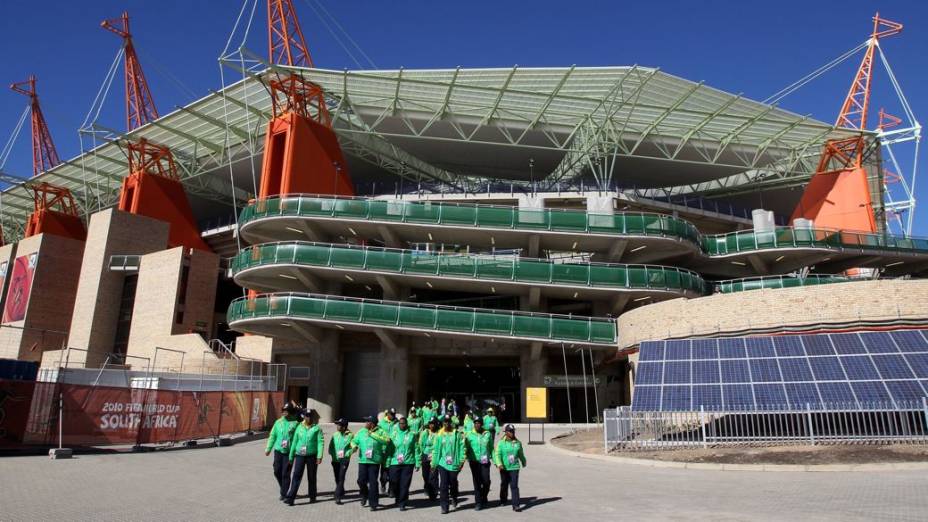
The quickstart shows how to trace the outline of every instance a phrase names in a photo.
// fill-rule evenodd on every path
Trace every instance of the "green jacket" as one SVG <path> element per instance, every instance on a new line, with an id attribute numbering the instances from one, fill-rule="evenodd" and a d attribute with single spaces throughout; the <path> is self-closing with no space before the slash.
<path id="1" fill-rule="evenodd" d="M 432 452 L 432 460 L 433 466 L 439 466 L 450 471 L 457 471 L 462 467 L 466 456 L 466 446 L 464 434 L 456 429 L 449 432 L 441 431 L 434 441 Z"/>
<path id="2" fill-rule="evenodd" d="M 314 457 L 317 459 L 321 459 L 324 453 L 324 435 L 321 429 L 318 425 L 313 425 L 308 427 L 301 422 L 297 427 L 294 433 L 289 452 L 289 460 L 294 460 L 295 456 L 301 456 Z"/>
<path id="3" fill-rule="evenodd" d="M 379 427 L 375 427 L 372 431 L 364 427 L 355 434 L 350 443 L 352 451 L 358 450 L 360 464 L 375 464 L 380 465 L 384 463 L 387 452 L 390 442 L 390 438 L 379 429 Z"/>
<path id="4" fill-rule="evenodd" d="M 345 461 L 349 461 L 350 459 L 352 449 L 351 444 L 354 434 L 347 430 L 343 433 L 336 431 L 331 438 L 328 450 L 330 456 L 333 462 Z M 341 450 L 342 456 L 337 455 Z"/>
<path id="5" fill-rule="evenodd" d="M 410 429 L 404 431 L 397 427 L 393 432 L 391 438 L 392 441 L 388 463 L 389 466 L 402 465 L 414 465 L 418 467 L 420 461 L 419 448 L 417 442 L 417 432 Z"/>
<path id="6" fill-rule="evenodd" d="M 423 459 L 431 459 L 434 442 L 439 435 L 440 431 L 432 432 L 427 429 L 423 429 L 419 435 L 418 441 L 419 451 L 419 465 L 421 468 Z"/>
<path id="7" fill-rule="evenodd" d="M 465 433 L 466 441 L 466 449 L 467 459 L 470 461 L 489 464 L 492 458 L 494 437 L 491 432 L 484 430 L 480 433 L 472 430 Z"/>
<path id="8" fill-rule="evenodd" d="M 290 450 L 290 444 L 299 421 L 295 419 L 291 420 L 284 415 L 276 420 L 270 432 L 266 448 L 266 452 L 272 450 L 282 453 L 288 454 Z"/>
<path id="9" fill-rule="evenodd" d="M 495 434 L 498 429 L 498 418 L 494 415 L 485 415 L 483 418 L 483 426 L 485 430 L 493 432 Z"/>
<path id="10" fill-rule="evenodd" d="M 493 461 L 496 466 L 502 466 L 506 471 L 518 470 L 527 463 L 523 450 L 521 442 L 517 440 L 507 440 L 504 438 L 497 443 L 493 454 Z"/>
<path id="11" fill-rule="evenodd" d="M 469 414 L 465 416 L 463 423 L 463 428 L 466 434 L 474 430 L 474 420 Z"/>
<path id="12" fill-rule="evenodd" d="M 395 420 L 391 422 L 385 417 L 378 421 L 378 426 L 383 432 L 389 436 L 391 435 L 393 430 L 397 423 Z"/>
<path id="13" fill-rule="evenodd" d="M 417 416 L 413 417 L 407 417 L 407 423 L 410 431 L 414 433 L 418 434 L 424 426 L 423 422 L 421 417 Z"/>
<path id="14" fill-rule="evenodd" d="M 435 412 L 431 408 L 427 406 L 423 406 L 423 407 L 419 409 L 419 415 L 422 420 L 422 426 L 426 427 L 429 421 L 436 416 Z"/>

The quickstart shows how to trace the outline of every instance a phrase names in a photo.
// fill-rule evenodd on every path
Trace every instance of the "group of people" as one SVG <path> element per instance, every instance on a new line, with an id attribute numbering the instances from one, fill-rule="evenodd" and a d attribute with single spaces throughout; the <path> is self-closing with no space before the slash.
<path id="1" fill-rule="evenodd" d="M 473 411 L 466 412 L 462 419 L 451 405 L 432 400 L 418 408 L 414 402 L 407 415 L 397 414 L 394 408 L 364 419 L 364 427 L 355 433 L 351 432 L 345 419 L 338 419 L 327 447 L 335 480 L 334 501 L 341 506 L 345 495 L 345 479 L 352 456 L 357 452 L 358 480 L 361 506 L 378 510 L 381 493 L 392 497 L 400 510 L 405 512 L 414 473 L 421 470 L 426 495 L 433 501 L 438 499 L 443 514 L 458 508 L 459 498 L 458 476 L 466 463 L 469 467 L 474 485 L 475 511 L 488 507 L 491 482 L 491 466 L 498 468 L 500 477 L 500 506 L 511 501 L 513 511 L 520 511 L 519 472 L 527 463 L 522 446 L 511 423 L 502 428 L 501 438 L 497 440 L 499 425 L 494 409 L 489 407 L 483 416 Z M 325 436 L 319 424 L 319 414 L 291 403 L 282 408 L 282 414 L 272 427 L 265 450 L 266 455 L 273 455 L 274 474 L 279 486 L 280 500 L 291 506 L 306 474 L 310 504 L 317 501 L 316 474 L 325 452 Z"/>

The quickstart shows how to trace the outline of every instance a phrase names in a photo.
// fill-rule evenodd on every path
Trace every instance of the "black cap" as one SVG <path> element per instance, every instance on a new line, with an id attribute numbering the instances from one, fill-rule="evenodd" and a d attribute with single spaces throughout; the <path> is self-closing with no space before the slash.
<path id="1" fill-rule="evenodd" d="M 347 427 L 348 425 L 348 421 L 344 418 L 340 418 L 335 421 L 335 424 L 339 426 L 343 426 Z"/>
<path id="2" fill-rule="evenodd" d="M 367 423 L 376 423 L 376 418 L 373 416 L 368 416 L 363 418 L 363 421 Z"/>
<path id="3" fill-rule="evenodd" d="M 433 418 L 430 418 L 427 424 L 431 425 L 432 424 L 436 424 L 436 426 L 439 422 L 437 418 L 435 417 L 431 417 Z"/>
<path id="4" fill-rule="evenodd" d="M 445 423 L 445 422 L 450 423 L 452 422 L 452 418 L 451 415 L 444 415 L 442 418 L 442 422 Z"/>
<path id="5" fill-rule="evenodd" d="M 478 416 L 474 418 L 473 421 L 474 424 L 478 424 L 478 423 L 482 425 L 483 423 L 483 419 Z"/>
<path id="6" fill-rule="evenodd" d="M 396 410 L 393 408 L 391 408 L 387 410 L 387 412 L 394 415 L 396 414 Z"/>
<path id="7" fill-rule="evenodd" d="M 504 427 L 504 431 L 506 432 L 515 433 L 515 429 L 514 425 L 510 424 L 508 424 Z"/>

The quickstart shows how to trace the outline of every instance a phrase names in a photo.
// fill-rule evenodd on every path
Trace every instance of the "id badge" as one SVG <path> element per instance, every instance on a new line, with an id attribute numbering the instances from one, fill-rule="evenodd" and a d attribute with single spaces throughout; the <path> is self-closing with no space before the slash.
<path id="1" fill-rule="evenodd" d="M 482 455 L 480 458 L 480 463 L 483 464 L 487 464 L 488 462 L 488 458 L 486 455 Z"/>
<path id="2" fill-rule="evenodd" d="M 446 455 L 445 460 L 446 465 L 450 465 L 449 466 L 453 464 L 453 457 L 451 456 L 447 456 Z"/>
<path id="3" fill-rule="evenodd" d="M 344 450 L 338 450 L 337 454 L 337 458 L 341 459 L 344 458 Z"/>
<path id="4" fill-rule="evenodd" d="M 509 454 L 511 455 L 508 455 L 508 463 L 510 464 L 514 464 L 517 456 Z"/>
<path id="5" fill-rule="evenodd" d="M 373 457 L 373 449 L 368 449 L 364 451 L 365 458 L 370 459 L 374 458 Z"/>
<path id="6" fill-rule="evenodd" d="M 304 445 L 299 448 L 297 453 L 301 456 L 306 456 L 307 454 L 307 447 Z"/>
<path id="7" fill-rule="evenodd" d="M 404 454 L 400 453 L 401 454 L 397 454 L 396 459 L 398 463 L 399 464 L 403 464 L 404 462 L 405 457 Z"/>
<path id="8" fill-rule="evenodd" d="M 289 441 L 286 439 L 282 439 L 280 445 L 282 449 L 287 449 L 289 446 Z"/>

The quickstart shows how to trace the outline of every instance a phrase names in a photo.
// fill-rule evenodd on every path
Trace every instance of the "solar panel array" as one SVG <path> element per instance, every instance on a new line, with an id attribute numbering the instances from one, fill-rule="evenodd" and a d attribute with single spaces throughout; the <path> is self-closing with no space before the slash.
<path id="1" fill-rule="evenodd" d="M 865 332 L 855 333 L 658 341 L 641 343 L 635 379 L 632 409 L 642 411 L 696 411 L 701 407 L 708 411 L 723 411 L 761 409 L 826 409 L 855 407 L 861 409 L 918 404 L 928 395 L 928 330 L 897 330 L 890 332 Z"/>

